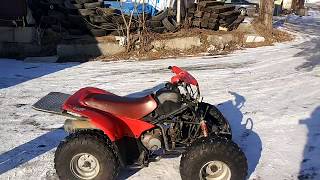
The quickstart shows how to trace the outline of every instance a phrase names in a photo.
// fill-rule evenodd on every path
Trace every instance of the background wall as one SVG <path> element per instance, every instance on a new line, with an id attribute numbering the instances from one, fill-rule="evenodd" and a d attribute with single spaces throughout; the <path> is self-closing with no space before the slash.
<path id="1" fill-rule="evenodd" d="M 0 17 L 4 18 L 7 17 L 19 17 L 24 16 L 28 13 L 27 12 L 26 0 L 1 0 L 0 11 Z"/>

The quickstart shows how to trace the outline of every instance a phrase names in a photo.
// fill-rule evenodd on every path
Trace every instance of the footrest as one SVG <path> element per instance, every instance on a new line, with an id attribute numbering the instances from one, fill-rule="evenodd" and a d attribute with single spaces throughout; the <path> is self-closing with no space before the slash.
<path id="1" fill-rule="evenodd" d="M 37 110 L 46 112 L 58 114 L 61 114 L 65 111 L 61 108 L 64 103 L 71 95 L 63 93 L 57 92 L 50 92 L 49 94 L 45 96 L 35 103 L 32 107 Z"/>

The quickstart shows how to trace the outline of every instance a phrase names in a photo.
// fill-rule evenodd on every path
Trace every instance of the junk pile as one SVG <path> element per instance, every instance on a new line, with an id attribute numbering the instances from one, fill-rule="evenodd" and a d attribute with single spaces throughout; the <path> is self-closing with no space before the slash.
<path id="1" fill-rule="evenodd" d="M 118 34 L 122 29 L 118 29 L 121 27 L 124 27 L 124 21 L 119 10 L 110 8 L 104 8 L 104 3 L 97 0 L 40 0 L 39 3 L 35 3 L 31 5 L 34 17 L 39 25 L 43 28 L 50 28 L 55 31 L 61 33 L 75 35 L 79 35 L 90 34 L 94 36 L 103 36 L 112 33 Z"/>
<path id="2" fill-rule="evenodd" d="M 130 18 L 132 13 L 132 17 L 129 30 L 133 32 L 142 28 L 142 22 L 145 22 L 144 26 L 150 31 L 159 33 L 166 32 L 174 32 L 178 30 L 184 22 L 188 22 L 193 27 L 217 30 L 222 27 L 228 30 L 232 30 L 237 28 L 239 24 L 243 21 L 244 17 L 240 16 L 240 12 L 236 11 L 234 6 L 230 5 L 226 5 L 222 2 L 212 1 L 202 1 L 197 4 L 193 4 L 188 8 L 181 7 L 181 24 L 176 23 L 177 8 L 173 6 L 160 11 L 151 6 L 147 3 L 137 5 L 132 2 L 107 1 L 95 0 L 42 0 L 38 1 L 32 1 L 30 6 L 33 16 L 41 28 L 50 28 L 54 31 L 61 33 L 73 35 L 79 35 L 90 34 L 94 36 L 104 36 L 109 34 L 118 35 L 125 35 Z M 145 11 L 145 21 L 142 21 L 142 12 Z"/>
<path id="3" fill-rule="evenodd" d="M 235 6 L 229 4 L 227 5 L 222 2 L 216 1 L 202 1 L 193 7 L 192 7 L 187 10 L 187 14 L 188 20 L 193 27 L 209 29 L 214 30 L 226 30 L 230 31 L 236 29 L 239 25 L 244 20 L 244 16 L 241 16 L 239 11 L 235 10 Z"/>

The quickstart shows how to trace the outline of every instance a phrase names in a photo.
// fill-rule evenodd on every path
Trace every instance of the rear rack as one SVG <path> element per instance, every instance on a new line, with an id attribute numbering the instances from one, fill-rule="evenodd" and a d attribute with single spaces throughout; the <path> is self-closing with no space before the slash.
<path id="1" fill-rule="evenodd" d="M 43 97 L 33 105 L 31 106 L 36 110 L 50 113 L 59 114 L 63 114 L 65 110 L 62 109 L 62 107 L 64 103 L 71 95 L 63 93 L 57 92 L 50 92 L 50 93 Z"/>
<path id="2" fill-rule="evenodd" d="M 65 110 L 62 109 L 62 107 L 64 103 L 71 95 L 59 92 L 50 92 L 50 93 L 43 97 L 38 101 L 34 104 L 32 106 L 33 109 L 44 112 L 60 115 L 80 120 L 87 120 L 87 118 L 79 116 L 74 115 Z"/>

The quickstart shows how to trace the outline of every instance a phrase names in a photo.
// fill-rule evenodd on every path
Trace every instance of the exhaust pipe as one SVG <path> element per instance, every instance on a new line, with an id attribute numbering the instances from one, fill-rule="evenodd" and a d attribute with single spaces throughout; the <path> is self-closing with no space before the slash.
<path id="1" fill-rule="evenodd" d="M 83 129 L 98 129 L 87 120 L 81 120 L 67 119 L 64 124 L 64 129 L 66 132 L 71 133 L 75 132 L 76 130 Z"/>

